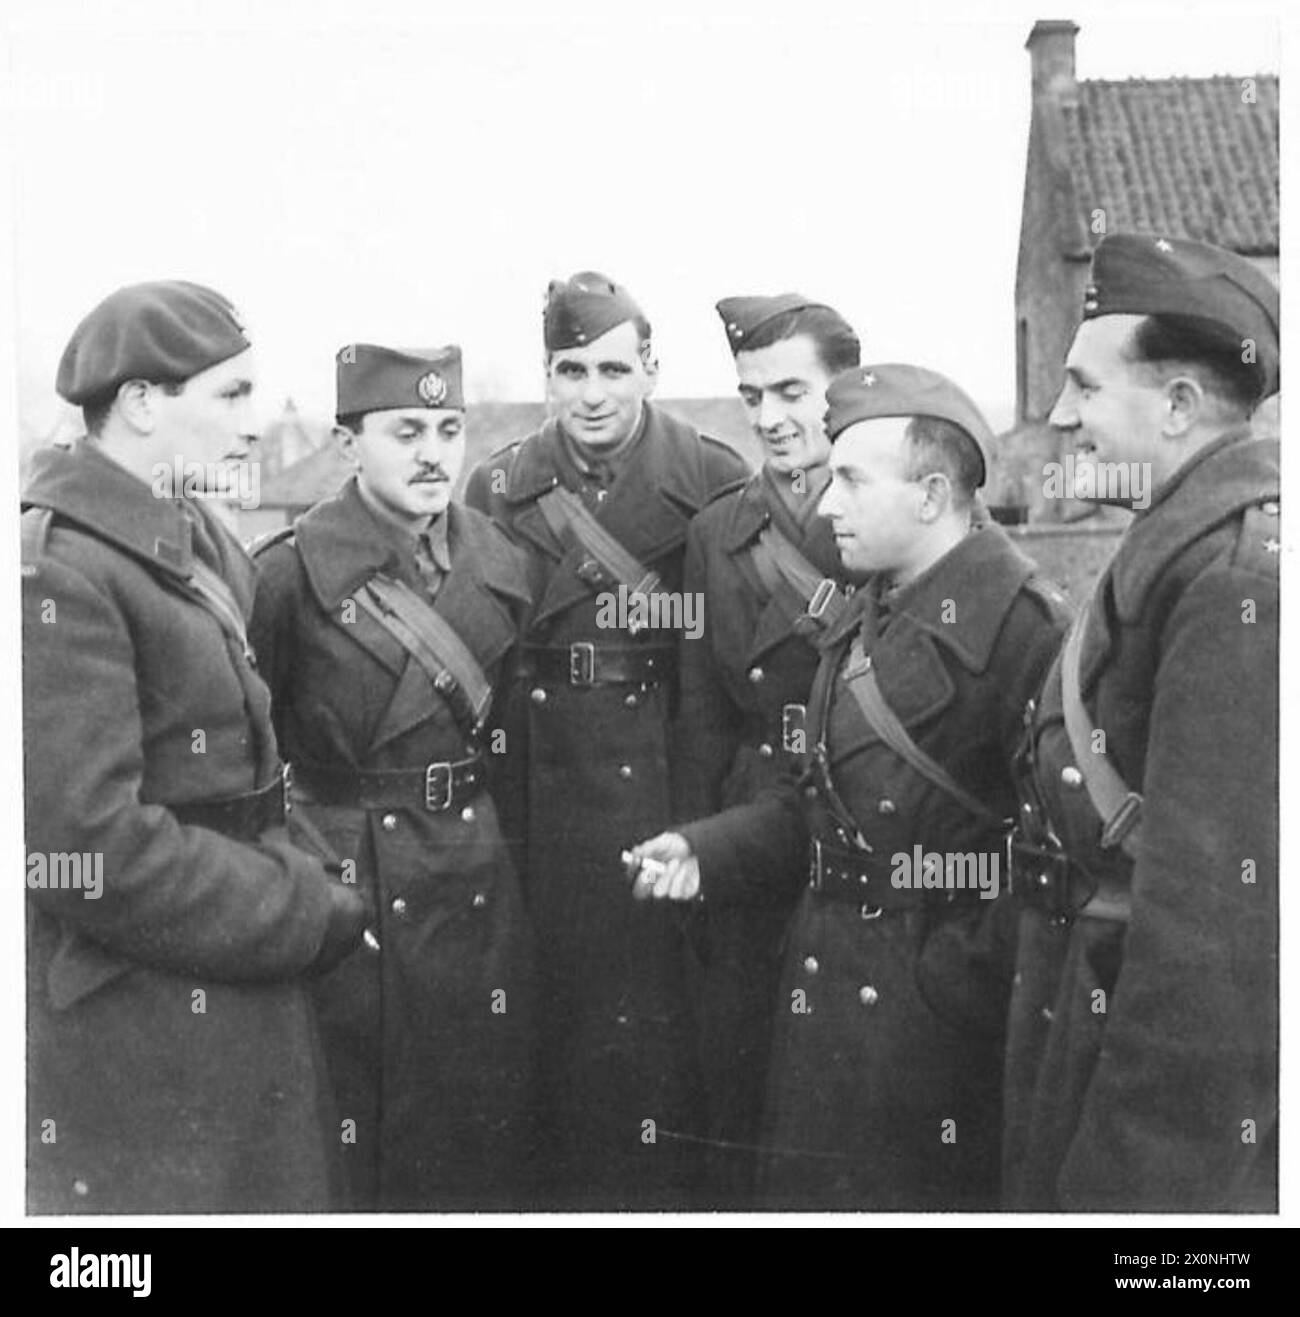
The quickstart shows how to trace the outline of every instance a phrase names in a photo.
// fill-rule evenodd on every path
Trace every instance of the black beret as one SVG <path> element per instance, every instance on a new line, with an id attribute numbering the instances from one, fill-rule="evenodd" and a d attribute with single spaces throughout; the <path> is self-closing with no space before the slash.
<path id="1" fill-rule="evenodd" d="M 750 338 L 759 327 L 777 317 L 795 311 L 813 308 L 832 310 L 823 303 L 814 302 L 800 294 L 791 292 L 773 296 L 738 296 L 721 299 L 716 305 L 716 309 L 723 322 L 733 354 L 744 349 L 746 339 Z"/>
<path id="2" fill-rule="evenodd" d="M 212 289 L 184 281 L 156 281 L 121 288 L 102 301 L 77 325 L 58 366 L 56 389 L 65 400 L 77 405 L 112 394 L 124 381 L 138 379 L 162 383 L 179 383 L 251 347 L 233 304 Z"/>
<path id="3" fill-rule="evenodd" d="M 393 349 L 367 344 L 352 344 L 341 349 L 336 356 L 336 417 L 343 417 L 375 411 L 415 407 L 463 410 L 465 406 L 462 388 L 461 349 L 455 345 L 434 349 Z"/>
<path id="4" fill-rule="evenodd" d="M 1269 278 L 1241 256 L 1213 245 L 1182 238 L 1169 239 L 1149 235 L 1115 234 L 1104 238 L 1094 253 L 1083 309 L 1084 320 L 1110 314 L 1178 315 L 1210 322 L 1255 345 L 1255 360 L 1265 379 L 1265 396 L 1277 390 L 1279 377 L 1279 291 Z"/>
<path id="5" fill-rule="evenodd" d="M 548 287 L 544 316 L 544 346 L 549 351 L 584 346 L 623 322 L 644 317 L 640 308 L 623 287 L 597 271 L 578 272 L 567 280 L 553 280 Z"/>
<path id="6" fill-rule="evenodd" d="M 903 364 L 878 364 L 848 369 L 835 376 L 827 388 L 826 433 L 833 440 L 852 424 L 875 418 L 928 416 L 946 420 L 961 428 L 976 444 L 983 460 L 983 470 L 978 485 L 986 480 L 993 440 L 992 431 L 976 405 L 962 389 L 941 374 L 918 366 Z"/>

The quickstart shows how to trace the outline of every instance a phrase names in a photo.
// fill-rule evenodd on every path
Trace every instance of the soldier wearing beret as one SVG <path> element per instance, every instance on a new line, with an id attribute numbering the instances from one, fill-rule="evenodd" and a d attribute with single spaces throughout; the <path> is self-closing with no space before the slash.
<path id="1" fill-rule="evenodd" d="M 195 283 L 167 282 L 124 287 L 99 304 L 78 326 L 60 362 L 57 390 L 84 411 L 88 435 L 70 448 L 37 452 L 23 498 L 25 780 L 28 859 L 28 1202 L 35 1213 L 314 1210 L 328 1205 L 328 1097 L 304 974 L 332 964 L 361 938 L 364 911 L 355 893 L 331 884 L 321 858 L 290 844 L 269 702 L 244 631 L 253 593 L 253 564 L 199 499 L 178 495 L 222 489 L 255 438 L 249 400 L 255 378 L 249 342 L 228 300 Z"/>
<path id="2" fill-rule="evenodd" d="M 646 317 L 624 289 L 599 273 L 587 272 L 551 284 L 543 317 L 549 421 L 538 432 L 489 457 L 470 477 L 466 501 L 491 514 L 526 551 L 533 599 L 523 650 L 524 680 L 518 692 L 529 733 L 527 884 L 538 935 L 545 996 L 542 1028 L 547 1150 L 557 1204 L 593 1206 L 680 1205 L 692 1174 L 690 1144 L 674 1137 L 695 1127 L 698 1103 L 693 1004 L 687 978 L 689 948 L 672 910 L 628 903 L 620 852 L 637 838 L 665 825 L 669 812 L 670 721 L 677 694 L 676 660 L 688 523 L 715 495 L 745 478 L 747 468 L 737 454 L 650 404 L 657 371 Z M 678 626 L 642 626 L 615 601 L 650 594 L 678 596 Z"/>
<path id="3" fill-rule="evenodd" d="M 489 770 L 507 747 L 491 722 L 495 692 L 515 647 L 530 597 L 524 556 L 486 516 L 450 502 L 467 444 L 458 347 L 420 353 L 360 344 L 342 349 L 337 358 L 337 436 L 356 473 L 338 494 L 314 507 L 257 552 L 259 576 L 251 633 L 272 692 L 275 725 L 291 768 L 295 804 L 348 864 L 370 917 L 363 945 L 317 985 L 316 997 L 343 1130 L 339 1145 L 350 1188 L 343 1205 L 355 1210 L 499 1209 L 524 1205 L 532 1104 L 532 941 L 518 881 L 487 786 Z"/>
<path id="4" fill-rule="evenodd" d="M 1278 293 L 1271 283 L 1240 257 L 1191 240 L 1115 234 L 1099 244 L 1060 396 L 1051 415 L 1096 494 L 1139 507 L 1039 695 L 1026 710 L 1027 733 L 1018 764 L 1023 798 L 1013 849 L 1016 888 L 1033 898 L 1023 918 L 1008 1040 L 1006 1205 L 1026 1211 L 1270 1211 L 1276 1208 L 1277 858 L 1279 449 L 1276 440 L 1252 439 L 1249 415 L 1278 378 Z"/>
<path id="5" fill-rule="evenodd" d="M 829 522 L 816 511 L 828 483 L 830 442 L 823 429 L 827 386 L 834 375 L 859 363 L 860 345 L 851 327 L 831 308 L 796 294 L 727 297 L 716 305 L 734 358 L 742 403 L 764 451 L 764 466 L 743 488 L 717 499 L 692 522 L 687 541 L 685 589 L 707 599 L 702 637 L 681 642 L 681 699 L 677 718 L 674 817 L 701 818 L 752 799 L 776 778 L 805 735 L 806 701 L 818 660 L 817 639 L 843 605 L 842 570 Z M 794 906 L 790 891 L 757 885 L 746 902 L 702 907 L 701 1058 L 706 1081 L 709 1138 L 708 1189 L 711 1200 L 743 1203 L 751 1189 L 778 974 L 780 937 Z"/>
<path id="6" fill-rule="evenodd" d="M 808 701 L 807 745 L 798 768 L 753 801 L 648 841 L 633 853 L 642 864 L 635 886 L 658 897 L 724 903 L 763 883 L 803 892 L 786 944 L 768 1088 L 760 1187 L 766 1206 L 804 1209 L 987 1210 L 998 1202 L 1002 1041 L 1011 971 L 1009 907 L 1001 893 L 1000 858 L 1014 795 L 1008 769 L 1025 697 L 1041 680 L 1062 634 L 1058 602 L 1000 528 L 975 516 L 977 488 L 984 482 L 988 427 L 966 395 L 941 375 L 907 365 L 877 365 L 836 375 L 827 392 L 831 482 L 821 500 L 847 571 L 872 576 L 821 640 L 821 659 Z"/>

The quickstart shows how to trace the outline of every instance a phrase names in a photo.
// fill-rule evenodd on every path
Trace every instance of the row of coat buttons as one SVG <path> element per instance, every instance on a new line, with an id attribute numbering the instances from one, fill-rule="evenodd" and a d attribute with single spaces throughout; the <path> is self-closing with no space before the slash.
<path id="1" fill-rule="evenodd" d="M 381 819 L 381 826 L 385 831 L 392 832 L 397 828 L 399 820 L 397 814 L 387 813 Z M 466 822 L 473 822 L 477 814 L 473 806 L 467 805 L 460 811 L 460 818 Z"/>
<path id="2" fill-rule="evenodd" d="M 541 705 L 547 703 L 549 697 L 546 688 L 537 687 L 530 690 L 530 699 L 534 704 Z M 625 696 L 623 702 L 627 708 L 637 708 L 641 701 L 641 695 L 634 690 Z"/>
<path id="3" fill-rule="evenodd" d="M 397 918 L 404 919 L 408 912 L 408 904 L 405 898 L 399 896 L 394 898 L 390 904 L 390 909 Z M 472 898 L 471 905 L 476 909 L 481 909 L 486 905 L 487 899 L 484 893 L 476 892 Z"/>
<path id="4" fill-rule="evenodd" d="M 858 999 L 864 1006 L 874 1006 L 879 1000 L 879 992 L 871 985 L 863 985 L 858 992 Z M 819 962 L 816 957 L 810 955 L 803 961 L 803 967 L 806 973 L 810 975 L 816 974 L 820 968 Z"/>

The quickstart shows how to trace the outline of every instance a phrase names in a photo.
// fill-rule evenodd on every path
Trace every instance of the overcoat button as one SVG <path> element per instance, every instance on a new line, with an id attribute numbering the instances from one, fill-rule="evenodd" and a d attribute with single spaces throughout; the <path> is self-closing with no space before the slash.
<path id="1" fill-rule="evenodd" d="M 886 798 L 879 801 L 877 807 L 878 813 L 882 815 L 892 815 L 896 813 L 896 804 L 891 800 Z"/>
<path id="2" fill-rule="evenodd" d="M 1280 506 L 1278 502 L 1274 501 L 1269 501 L 1261 504 L 1261 510 L 1265 515 L 1276 516 L 1280 514 Z"/>
<path id="3" fill-rule="evenodd" d="M 819 969 L 819 962 L 815 957 L 810 955 L 803 961 L 803 967 L 806 972 L 811 975 L 817 973 Z"/>
<path id="4" fill-rule="evenodd" d="M 625 779 L 629 779 L 633 776 L 633 771 L 630 765 L 625 764 L 620 766 L 618 771 L 621 778 Z"/>
<path id="5" fill-rule="evenodd" d="M 381 820 L 381 827 L 386 831 L 392 832 L 396 829 L 398 821 L 395 814 L 389 813 L 383 816 Z"/>
<path id="6" fill-rule="evenodd" d="M 407 909 L 407 903 L 403 897 L 397 897 L 393 899 L 390 907 L 394 915 L 400 918 L 405 916 Z"/>
<path id="7" fill-rule="evenodd" d="M 624 702 L 625 706 L 631 708 L 637 707 L 639 703 L 639 695 L 635 692 L 631 692 L 625 697 Z"/>
<path id="8" fill-rule="evenodd" d="M 471 822 L 476 818 L 474 807 L 469 804 L 462 809 L 460 816 L 463 821 L 467 822 Z"/>
<path id="9" fill-rule="evenodd" d="M 1042 1007 L 1040 1012 L 1041 1016 L 1045 1021 L 1050 1022 L 1054 1018 L 1052 1009 L 1046 1007 Z"/>
<path id="10" fill-rule="evenodd" d="M 88 1195 L 89 1191 L 89 1185 L 83 1180 L 77 1179 L 73 1185 L 73 1190 L 76 1195 L 84 1197 Z"/>
<path id="11" fill-rule="evenodd" d="M 472 902 L 473 909 L 482 909 L 486 904 L 486 897 L 482 892 L 477 892 L 473 895 Z"/>
<path id="12" fill-rule="evenodd" d="M 1079 789 L 1083 784 L 1084 780 L 1081 771 L 1073 765 L 1068 765 L 1061 770 L 1061 781 L 1067 787 L 1073 790 Z"/>
<path id="13" fill-rule="evenodd" d="M 860 1002 L 864 1005 L 869 1007 L 875 1005 L 879 999 L 879 993 L 872 985 L 865 985 L 860 988 L 858 995 Z"/>
<path id="14" fill-rule="evenodd" d="M 545 689 L 539 687 L 533 689 L 530 693 L 530 698 L 533 703 L 540 705 L 546 703 L 548 697 Z"/>
<path id="15" fill-rule="evenodd" d="M 758 755 L 764 759 L 770 759 L 773 755 L 773 749 L 771 745 L 767 743 L 761 743 L 758 748 Z"/>
<path id="16" fill-rule="evenodd" d="M 748 670 L 747 677 L 750 682 L 754 684 L 761 683 L 764 679 L 765 674 L 762 668 L 757 666 Z"/>

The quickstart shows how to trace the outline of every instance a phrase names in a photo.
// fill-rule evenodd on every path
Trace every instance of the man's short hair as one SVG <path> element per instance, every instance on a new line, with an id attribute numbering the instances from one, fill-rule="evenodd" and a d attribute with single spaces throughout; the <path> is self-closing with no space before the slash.
<path id="1" fill-rule="evenodd" d="M 118 391 L 117 387 L 82 404 L 83 420 L 87 436 L 95 438 L 101 434 L 116 399 Z M 167 396 L 179 396 L 185 388 L 185 382 L 154 382 Z"/>
<path id="2" fill-rule="evenodd" d="M 355 412 L 336 416 L 336 425 L 346 429 L 355 435 L 359 435 L 363 432 L 366 413 L 362 412 Z"/>
<path id="3" fill-rule="evenodd" d="M 1206 390 L 1237 408 L 1250 411 L 1261 401 L 1266 383 L 1265 371 L 1256 363 L 1243 361 L 1243 346 L 1239 333 L 1215 322 L 1187 316 L 1161 314 L 1146 316 L 1136 327 L 1125 351 L 1129 361 L 1150 366 L 1166 378 L 1174 367 L 1188 368 Z"/>
<path id="4" fill-rule="evenodd" d="M 860 365 L 861 344 L 853 328 L 835 310 L 822 306 L 809 306 L 781 313 L 763 322 L 747 335 L 737 351 L 751 351 L 769 347 L 779 342 L 805 334 L 813 340 L 823 369 L 831 376 Z"/>
<path id="5" fill-rule="evenodd" d="M 980 485 L 983 469 L 983 460 L 976 442 L 963 428 L 946 419 L 927 416 L 914 416 L 904 431 L 905 458 L 904 480 L 917 480 L 936 472 L 946 475 L 953 491 L 953 506 L 960 509 L 970 505 Z"/>
<path id="6" fill-rule="evenodd" d="M 652 354 L 652 330 L 649 320 L 643 315 L 639 315 L 621 323 L 632 323 L 636 329 L 638 340 L 638 352 L 644 359 L 648 359 Z M 557 353 L 572 349 L 556 348 L 546 350 L 545 360 L 548 367 Z M 619 326 L 611 326 L 611 331 Z"/>

